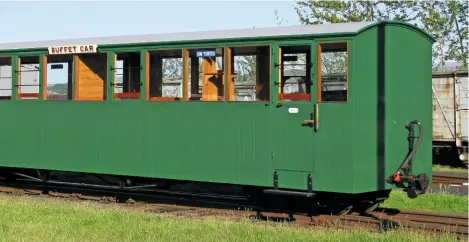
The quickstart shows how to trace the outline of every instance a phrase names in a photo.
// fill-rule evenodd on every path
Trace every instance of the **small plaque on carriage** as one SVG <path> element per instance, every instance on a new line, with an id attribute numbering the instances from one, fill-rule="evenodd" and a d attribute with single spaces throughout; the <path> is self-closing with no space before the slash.
<path id="1" fill-rule="evenodd" d="M 203 58 L 208 57 L 215 57 L 216 55 L 216 51 L 214 50 L 200 50 L 202 51 L 197 51 L 196 53 L 196 57 L 205 57 Z"/>
<path id="2" fill-rule="evenodd" d="M 299 109 L 297 108 L 288 108 L 288 112 L 291 113 L 298 113 L 299 111 Z"/>

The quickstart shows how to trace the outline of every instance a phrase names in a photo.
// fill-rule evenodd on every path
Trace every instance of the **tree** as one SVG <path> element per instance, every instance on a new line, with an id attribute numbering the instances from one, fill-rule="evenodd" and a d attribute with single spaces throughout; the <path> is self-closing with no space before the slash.
<path id="1" fill-rule="evenodd" d="M 444 67 L 447 60 L 456 60 L 462 63 L 462 68 L 467 68 L 468 43 L 467 38 L 468 33 L 467 31 L 468 25 L 466 15 L 468 11 L 468 2 L 464 0 L 452 1 L 343 1 L 300 1 L 296 3 L 295 8 L 301 24 L 309 25 L 316 24 L 369 21 L 390 20 L 394 20 L 407 22 L 421 28 L 431 34 L 437 41 L 433 48 L 434 66 L 439 66 Z"/>

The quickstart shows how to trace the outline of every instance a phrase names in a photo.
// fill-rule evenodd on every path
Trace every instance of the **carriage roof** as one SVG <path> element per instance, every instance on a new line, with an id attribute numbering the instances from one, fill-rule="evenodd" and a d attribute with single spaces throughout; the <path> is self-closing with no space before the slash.
<path id="1" fill-rule="evenodd" d="M 306 36 L 345 35 L 357 34 L 370 27 L 387 22 L 391 22 L 407 26 L 422 31 L 409 24 L 390 21 L 373 21 L 371 22 L 358 22 L 311 25 L 271 27 L 242 29 L 207 31 L 170 33 L 148 34 L 119 36 L 95 37 L 89 38 L 67 39 L 37 41 L 9 43 L 0 43 L 0 51 L 19 49 L 44 48 L 51 46 L 81 45 L 85 44 L 108 45 L 119 45 L 145 43 L 158 43 L 177 42 L 200 41 L 223 40 L 249 38 L 268 38 L 275 37 Z M 433 37 L 426 35 L 431 39 Z"/>

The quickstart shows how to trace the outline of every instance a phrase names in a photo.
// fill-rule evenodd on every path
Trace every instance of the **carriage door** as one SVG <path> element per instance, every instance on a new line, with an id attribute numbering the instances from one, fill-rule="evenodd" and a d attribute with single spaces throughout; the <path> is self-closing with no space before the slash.
<path id="1" fill-rule="evenodd" d="M 367 108 L 356 108 L 357 106 L 374 108 L 373 104 L 360 101 L 359 97 L 356 99 L 355 110 L 349 99 L 350 94 L 349 91 L 349 41 L 336 41 L 332 42 L 318 42 L 315 47 L 318 56 L 314 57 L 317 63 L 313 70 L 313 75 L 317 74 L 317 82 L 313 84 L 313 92 L 318 97 L 313 102 L 313 106 L 318 115 L 315 115 L 316 122 L 314 130 L 315 144 L 315 171 L 321 174 L 325 174 L 334 171 L 334 181 L 341 186 L 346 186 L 347 180 L 340 180 L 347 176 L 353 166 L 350 162 L 354 154 L 359 154 L 361 149 L 369 149 L 358 143 L 353 144 L 351 140 L 360 140 L 360 136 L 362 132 L 377 132 L 367 128 L 367 124 L 354 123 L 353 116 L 365 116 L 370 115 Z M 319 185 L 332 182 L 329 176 L 317 176 L 315 178 L 315 184 Z M 364 80 L 356 80 L 360 83 Z"/>
<path id="2" fill-rule="evenodd" d="M 291 43 L 285 42 L 278 43 L 273 50 L 273 58 L 272 62 L 273 72 L 272 78 L 274 83 L 273 97 L 274 105 L 272 114 L 272 118 L 274 125 L 272 126 L 273 138 L 272 142 L 274 147 L 273 154 L 273 168 L 278 172 L 279 178 L 279 186 L 282 187 L 282 183 L 286 186 L 290 186 L 294 184 L 299 184 L 299 189 L 306 188 L 306 177 L 313 172 L 313 160 L 314 154 L 313 150 L 314 132 L 312 126 L 308 123 L 311 119 L 312 107 L 312 101 L 311 82 L 312 78 L 311 67 L 313 41 L 304 41 L 304 43 L 299 43 L 296 41 Z"/>

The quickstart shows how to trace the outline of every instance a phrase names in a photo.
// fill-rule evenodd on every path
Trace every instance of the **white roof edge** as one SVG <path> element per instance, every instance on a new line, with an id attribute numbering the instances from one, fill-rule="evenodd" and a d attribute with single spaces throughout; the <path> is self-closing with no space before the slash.
<path id="1" fill-rule="evenodd" d="M 375 22 L 353 22 L 349 23 L 324 24 L 316 25 L 285 26 L 277 27 L 270 27 L 242 29 L 208 31 L 169 33 L 132 35 L 122 36 L 93 37 L 89 38 L 68 39 L 50 40 L 25 42 L 7 43 L 0 43 L 0 50 L 28 49 L 29 48 L 46 48 L 52 46 L 74 45 L 95 44 L 99 45 L 110 44 L 128 44 L 150 42 L 193 41 L 202 40 L 253 37 L 283 36 L 308 34 L 312 35 L 319 34 L 353 33 Z"/>

